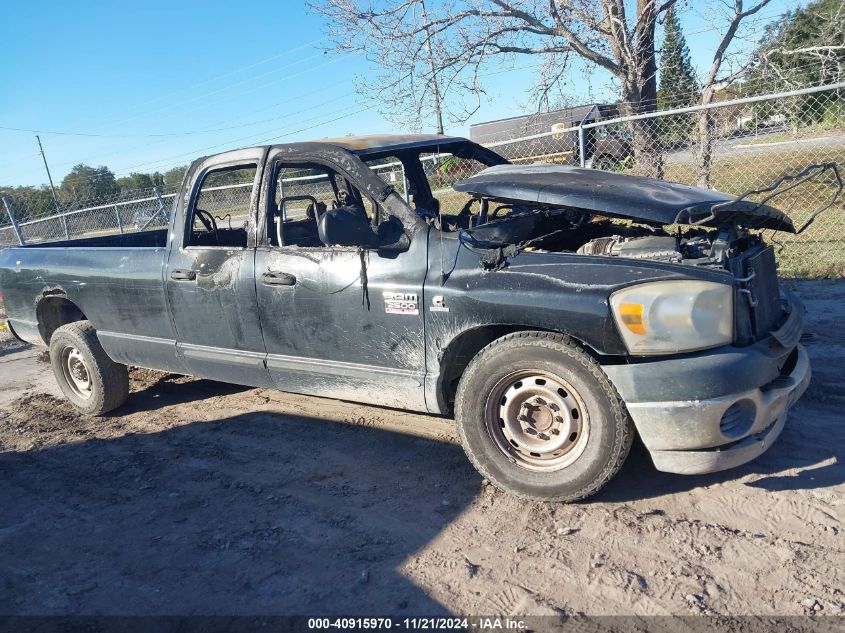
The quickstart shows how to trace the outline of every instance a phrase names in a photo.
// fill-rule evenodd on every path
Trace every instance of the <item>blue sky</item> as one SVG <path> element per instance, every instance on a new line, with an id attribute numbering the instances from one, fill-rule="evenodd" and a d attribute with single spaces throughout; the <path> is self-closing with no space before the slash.
<path id="1" fill-rule="evenodd" d="M 203 154 L 272 141 L 282 142 L 358 133 L 405 131 L 386 120 L 372 103 L 363 101 L 354 91 L 353 79 L 372 72 L 363 57 L 325 55 L 321 19 L 298 2 L 146 1 L 139 3 L 104 1 L 74 2 L 5 2 L 0 50 L 0 126 L 39 130 L 55 181 L 59 182 L 74 164 L 107 165 L 119 176 L 135 171 L 162 171 Z M 486 87 L 490 96 L 469 123 L 532 112 L 527 96 L 536 73 L 525 57 L 509 65 L 490 66 Z M 0 184 L 40 185 L 47 181 L 33 132 L 0 129 Z M 703 71 L 719 37 L 718 0 L 683 4 L 681 17 L 695 65 Z M 565 89 L 568 98 L 577 101 L 612 99 L 616 96 L 606 75 L 573 69 Z M 796 0 L 774 0 L 760 14 L 768 20 L 797 5 Z M 446 133 L 467 134 L 467 124 L 448 128 Z M 93 136 L 58 134 L 70 132 Z"/>

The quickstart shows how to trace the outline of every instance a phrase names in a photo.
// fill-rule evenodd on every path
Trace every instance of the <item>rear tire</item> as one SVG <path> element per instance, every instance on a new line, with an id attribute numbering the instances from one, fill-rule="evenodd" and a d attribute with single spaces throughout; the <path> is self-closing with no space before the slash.
<path id="1" fill-rule="evenodd" d="M 60 388 L 70 403 L 82 414 L 93 416 L 101 415 L 115 409 L 125 403 L 128 397 L 128 372 L 126 366 L 115 362 L 105 353 L 98 339 L 93 325 L 87 320 L 65 325 L 57 329 L 53 334 L 50 341 L 50 356 L 53 372 Z"/>
<path id="2" fill-rule="evenodd" d="M 594 169 L 606 171 L 615 171 L 617 166 L 619 163 L 606 156 L 601 156 L 593 161 L 592 166 L 593 170 Z"/>
<path id="3" fill-rule="evenodd" d="M 529 331 L 513 333 L 496 340 L 481 351 L 468 366 L 458 386 L 455 409 L 457 426 L 466 453 L 477 470 L 498 488 L 522 498 L 544 501 L 576 501 L 595 494 L 619 471 L 631 448 L 634 432 L 632 423 L 622 400 L 596 361 L 563 334 Z"/>

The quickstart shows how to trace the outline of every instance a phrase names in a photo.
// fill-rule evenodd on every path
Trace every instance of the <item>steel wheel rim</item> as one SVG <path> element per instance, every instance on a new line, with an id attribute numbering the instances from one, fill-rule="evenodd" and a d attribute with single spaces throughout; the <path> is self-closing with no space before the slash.
<path id="1" fill-rule="evenodd" d="M 577 391 L 566 381 L 550 373 L 537 370 L 525 370 L 512 373 L 499 380 L 490 392 L 485 407 L 485 426 L 496 447 L 513 463 L 530 470 L 541 471 L 560 470 L 572 464 L 583 452 L 589 436 L 589 420 L 584 403 Z"/>
<path id="2" fill-rule="evenodd" d="M 87 399 L 91 397 L 93 392 L 93 386 L 87 366 L 81 353 L 77 348 L 71 347 L 67 347 L 62 350 L 60 361 L 63 375 L 67 384 L 76 396 L 82 399 Z"/>

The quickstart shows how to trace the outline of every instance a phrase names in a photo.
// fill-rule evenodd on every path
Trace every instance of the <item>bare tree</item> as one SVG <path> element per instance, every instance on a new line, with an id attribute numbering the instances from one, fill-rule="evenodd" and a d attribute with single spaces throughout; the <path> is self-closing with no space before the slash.
<path id="1" fill-rule="evenodd" d="M 845 79 L 845 2 L 834 0 L 818 0 L 794 12 L 790 12 L 772 25 L 758 51 L 759 58 L 755 71 L 758 76 L 785 88 L 794 88 L 814 84 L 836 83 Z"/>
<path id="2" fill-rule="evenodd" d="M 329 34 L 335 49 L 363 53 L 381 69 L 377 75 L 358 83 L 364 93 L 377 98 L 389 114 L 417 124 L 424 118 L 442 110 L 453 122 L 464 121 L 476 111 L 485 92 L 482 82 L 485 64 L 495 58 L 507 60 L 527 56 L 538 61 L 539 74 L 535 96 L 542 100 L 563 81 L 573 55 L 609 72 L 620 84 L 623 106 L 630 115 L 656 110 L 656 66 L 654 40 L 656 19 L 678 0 L 637 0 L 636 16 L 629 16 L 624 0 L 453 0 L 426 7 L 421 0 L 387 0 L 376 7 L 365 0 L 315 0 L 311 6 L 327 19 Z M 646 121 L 632 122 L 636 162 L 651 176 L 662 177 L 663 169 L 656 129 Z M 457 99 L 446 99 L 446 95 L 458 95 Z"/>
<path id="3" fill-rule="evenodd" d="M 701 88 L 701 105 L 711 104 L 717 92 L 735 81 L 745 74 L 751 66 L 751 60 L 724 75 L 723 71 L 727 53 L 737 34 L 744 20 L 757 13 L 771 0 L 759 0 L 746 10 L 744 0 L 734 0 L 732 11 L 728 25 L 715 51 L 709 68 Z M 711 110 L 702 110 L 699 115 L 698 126 L 699 147 L 697 159 L 698 181 L 699 186 L 711 187 L 712 149 L 714 125 L 714 118 Z"/>

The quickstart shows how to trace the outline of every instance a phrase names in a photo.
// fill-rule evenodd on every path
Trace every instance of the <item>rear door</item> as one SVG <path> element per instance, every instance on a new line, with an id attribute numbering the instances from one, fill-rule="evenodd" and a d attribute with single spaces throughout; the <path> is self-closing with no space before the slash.
<path id="1" fill-rule="evenodd" d="M 183 218 L 183 227 L 174 226 L 165 279 L 169 304 L 177 336 L 177 349 L 192 374 L 227 382 L 268 387 L 271 383 L 264 363 L 265 351 L 258 314 L 254 275 L 255 242 L 258 192 L 265 150 L 260 147 L 226 153 L 211 157 L 197 167 L 185 186 L 190 195 L 183 198 L 177 218 Z"/>

